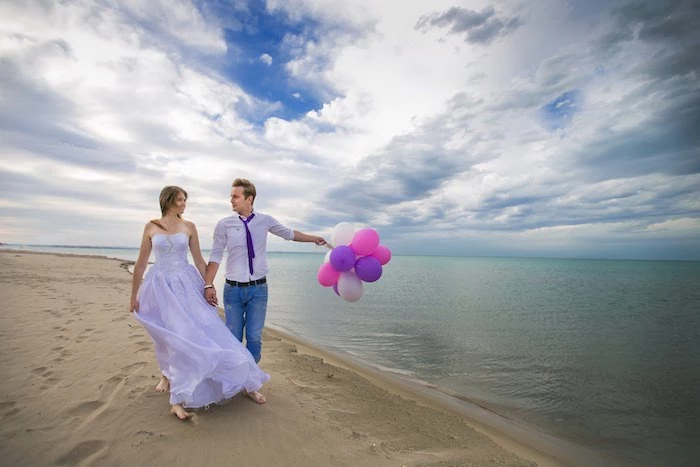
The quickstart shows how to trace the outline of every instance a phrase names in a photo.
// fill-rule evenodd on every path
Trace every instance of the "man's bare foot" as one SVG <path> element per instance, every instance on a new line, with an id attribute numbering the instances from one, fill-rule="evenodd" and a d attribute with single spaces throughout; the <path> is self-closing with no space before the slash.
<path id="1" fill-rule="evenodd" d="M 266 402 L 266 398 L 261 393 L 257 391 L 249 392 L 244 391 L 244 394 L 259 404 L 263 404 Z"/>
<path id="2" fill-rule="evenodd" d="M 180 420 L 186 420 L 190 418 L 193 414 L 189 412 L 188 412 L 183 408 L 181 404 L 174 404 L 171 409 L 171 413 L 175 414 Z"/>
<path id="3" fill-rule="evenodd" d="M 168 391 L 170 387 L 169 384 L 169 380 L 163 375 L 161 375 L 161 377 L 160 381 L 154 390 L 159 393 L 166 392 Z"/>

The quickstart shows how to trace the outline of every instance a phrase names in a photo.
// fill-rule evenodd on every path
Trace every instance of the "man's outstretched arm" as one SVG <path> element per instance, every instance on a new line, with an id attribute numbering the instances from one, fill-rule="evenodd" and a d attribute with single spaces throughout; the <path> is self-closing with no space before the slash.
<path id="1" fill-rule="evenodd" d="M 311 235 L 301 232 L 294 230 L 294 236 L 293 241 L 300 242 L 305 242 L 314 243 L 317 245 L 322 246 L 327 244 L 326 240 L 323 237 Z"/>

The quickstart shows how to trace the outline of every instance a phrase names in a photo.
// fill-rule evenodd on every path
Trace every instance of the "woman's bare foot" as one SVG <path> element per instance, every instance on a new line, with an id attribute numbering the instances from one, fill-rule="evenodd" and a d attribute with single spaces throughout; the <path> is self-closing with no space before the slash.
<path id="1" fill-rule="evenodd" d="M 161 375 L 161 377 L 160 381 L 154 390 L 159 393 L 166 392 L 168 391 L 170 387 L 169 384 L 169 380 L 163 375 Z"/>
<path id="2" fill-rule="evenodd" d="M 181 404 L 174 404 L 171 409 L 171 413 L 175 414 L 180 420 L 186 420 L 190 418 L 193 414 L 189 412 L 188 412 L 183 408 Z"/>
<path id="3" fill-rule="evenodd" d="M 266 398 L 261 393 L 257 391 L 249 392 L 244 391 L 244 394 L 259 404 L 263 404 L 266 402 Z"/>

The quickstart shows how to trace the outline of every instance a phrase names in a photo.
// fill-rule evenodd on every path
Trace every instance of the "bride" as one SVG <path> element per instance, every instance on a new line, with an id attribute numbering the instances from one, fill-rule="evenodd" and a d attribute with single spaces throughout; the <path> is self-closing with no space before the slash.
<path id="1" fill-rule="evenodd" d="M 205 266 L 195 225 L 181 218 L 186 206 L 187 194 L 184 189 L 174 186 L 166 186 L 160 193 L 161 218 L 147 223 L 144 230 L 138 258 L 134 268 L 132 291 L 129 309 L 149 334 L 155 345 L 156 357 L 163 376 L 156 389 L 159 393 L 170 389 L 171 412 L 184 421 L 192 415 L 184 408 L 197 408 L 229 399 L 241 391 L 262 405 L 266 399 L 258 391 L 270 377 L 259 368 L 249 351 L 232 334 L 219 317 L 215 307 L 207 303 L 203 295 Z M 155 252 L 156 260 L 141 284 L 151 251 Z M 188 247 L 194 261 L 194 266 L 187 262 Z"/>

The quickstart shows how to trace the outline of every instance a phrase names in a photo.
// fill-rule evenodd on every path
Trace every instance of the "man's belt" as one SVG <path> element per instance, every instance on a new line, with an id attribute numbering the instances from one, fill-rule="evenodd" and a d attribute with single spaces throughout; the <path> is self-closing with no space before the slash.
<path id="1" fill-rule="evenodd" d="M 264 277 L 257 280 L 252 281 L 248 282 L 243 282 L 233 281 L 226 279 L 226 283 L 232 286 L 245 287 L 264 284 L 266 283 L 266 277 Z"/>

